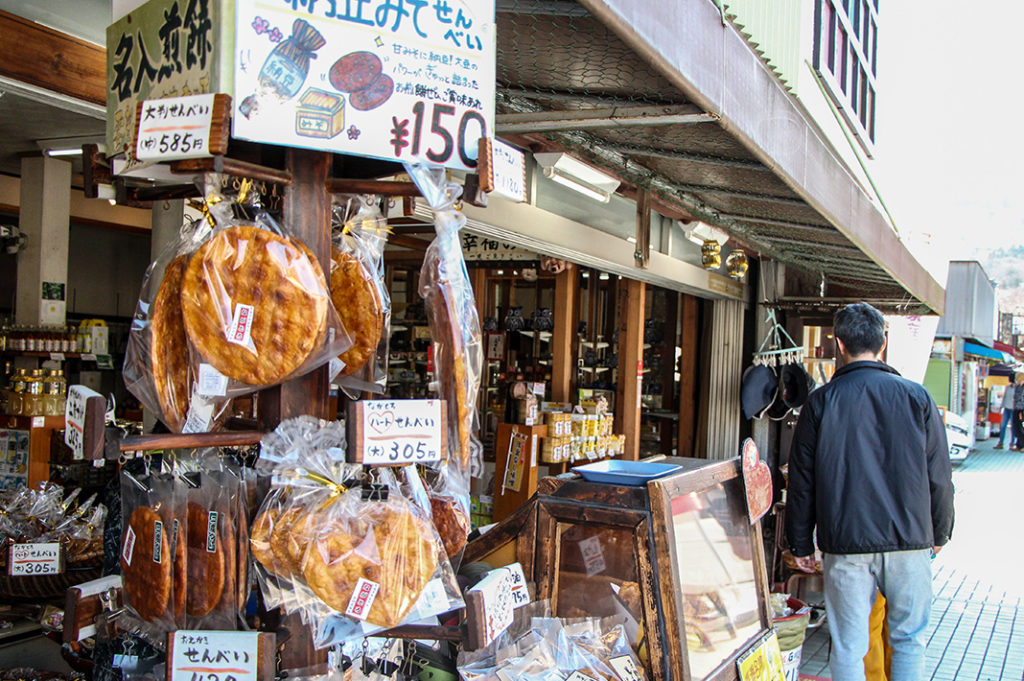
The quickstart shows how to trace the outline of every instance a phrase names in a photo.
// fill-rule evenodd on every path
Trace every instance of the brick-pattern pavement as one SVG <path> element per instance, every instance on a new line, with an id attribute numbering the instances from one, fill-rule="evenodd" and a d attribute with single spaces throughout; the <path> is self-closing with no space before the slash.
<path id="1" fill-rule="evenodd" d="M 994 449 L 995 438 L 979 442 L 966 461 L 954 468 L 954 483 L 956 487 L 956 522 L 952 541 L 935 560 L 933 574 L 934 596 L 926 661 L 926 678 L 935 681 L 1024 681 L 1024 532 L 1020 529 L 1024 512 L 1024 453 Z M 801 674 L 830 678 L 828 659 L 829 638 L 826 626 L 810 632 L 803 649 Z M 812 594 L 808 601 L 821 602 L 820 594 Z"/>

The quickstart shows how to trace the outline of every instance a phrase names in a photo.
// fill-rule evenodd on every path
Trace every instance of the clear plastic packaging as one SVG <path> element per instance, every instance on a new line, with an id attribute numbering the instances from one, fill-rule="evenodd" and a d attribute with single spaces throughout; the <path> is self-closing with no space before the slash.
<path id="1" fill-rule="evenodd" d="M 332 257 L 330 277 L 331 298 L 353 345 L 338 357 L 344 365 L 333 381 L 357 396 L 361 392 L 382 393 L 386 391 L 391 309 L 390 295 L 384 282 L 383 252 L 387 242 L 388 230 L 387 220 L 380 210 L 377 197 L 369 195 L 347 196 L 344 202 L 335 206 L 335 222 L 337 226 L 332 239 Z"/>
<path id="2" fill-rule="evenodd" d="M 480 323 L 471 283 L 467 271 L 458 232 L 465 224 L 465 217 L 454 207 L 462 188 L 446 179 L 445 169 L 406 163 L 406 169 L 434 212 L 436 236 L 426 251 L 420 277 L 420 294 L 424 299 L 432 337 L 439 392 L 448 405 L 449 457 L 429 482 L 434 498 L 435 522 L 445 539 L 446 552 L 455 559 L 464 546 L 469 527 L 469 479 L 482 471 L 482 449 L 478 438 L 479 424 L 477 401 L 482 369 L 482 347 Z"/>
<path id="3" fill-rule="evenodd" d="M 126 387 L 146 408 L 154 413 L 173 432 L 212 429 L 229 414 L 230 401 L 224 396 L 208 397 L 198 389 L 194 353 L 185 331 L 181 302 L 181 285 L 190 257 L 210 232 L 207 220 L 200 219 L 184 222 L 176 241 L 168 245 L 147 270 L 143 280 L 129 333 L 123 372 Z M 194 420 L 189 424 L 190 409 Z"/>
<path id="4" fill-rule="evenodd" d="M 122 537 L 120 561 L 125 603 L 134 617 L 141 621 L 140 627 L 155 640 L 161 640 L 166 633 L 182 626 L 184 622 L 182 617 L 185 598 L 185 556 L 179 534 L 185 499 L 183 492 L 169 468 L 163 465 L 163 457 L 158 455 L 131 460 L 121 470 Z"/>

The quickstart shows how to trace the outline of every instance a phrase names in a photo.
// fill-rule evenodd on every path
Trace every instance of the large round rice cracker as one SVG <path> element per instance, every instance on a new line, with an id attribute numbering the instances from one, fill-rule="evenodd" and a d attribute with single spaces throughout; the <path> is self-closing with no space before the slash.
<path id="1" fill-rule="evenodd" d="M 181 306 L 181 285 L 188 261 L 188 256 L 182 255 L 173 259 L 165 268 L 164 275 L 152 308 L 151 321 L 150 353 L 152 374 L 158 400 L 165 424 L 173 431 L 180 431 L 187 417 L 191 388 L 187 340 Z"/>
<path id="2" fill-rule="evenodd" d="M 363 367 L 373 355 L 380 343 L 384 319 L 380 296 L 375 281 L 356 257 L 337 248 L 332 248 L 332 255 L 330 285 L 331 298 L 343 326 L 353 343 L 352 347 L 339 355 L 339 359 L 346 364 L 338 376 L 351 375 Z"/>
<path id="3" fill-rule="evenodd" d="M 187 334 L 205 361 L 227 377 L 251 385 L 272 385 L 281 381 L 301 366 L 316 348 L 326 327 L 329 294 L 324 274 L 318 263 L 290 239 L 251 225 L 236 225 L 217 232 L 193 256 L 186 270 L 182 286 L 182 308 Z M 248 343 L 230 341 L 234 318 L 241 304 L 253 307 Z"/>
<path id="4" fill-rule="evenodd" d="M 208 550 L 207 539 L 209 512 L 199 504 L 189 502 L 187 513 L 187 567 L 188 583 L 186 605 L 186 613 L 193 617 L 202 617 L 209 614 L 220 601 L 225 587 L 226 577 L 226 561 L 224 541 L 219 528 L 216 532 L 216 543 L 213 551 Z"/>
<path id="5" fill-rule="evenodd" d="M 121 564 L 123 586 L 131 606 L 141 618 L 147 621 L 153 621 L 163 616 L 166 611 L 171 591 L 172 577 L 172 562 L 167 539 L 170 528 L 163 528 L 161 535 L 160 562 L 153 561 L 153 551 L 155 535 L 155 524 L 162 521 L 160 515 L 150 507 L 140 505 L 131 512 L 123 539 L 131 532 L 134 536 L 134 542 L 131 550 L 130 561 L 126 561 L 122 549 Z"/>

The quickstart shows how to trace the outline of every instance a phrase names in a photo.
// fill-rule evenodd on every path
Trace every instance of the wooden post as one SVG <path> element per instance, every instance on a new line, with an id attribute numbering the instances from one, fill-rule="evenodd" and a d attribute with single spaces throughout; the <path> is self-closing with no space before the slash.
<path id="1" fill-rule="evenodd" d="M 635 460 L 639 458 L 641 430 L 641 398 L 643 374 L 643 346 L 645 311 L 646 283 L 626 278 L 618 287 L 619 333 L 619 357 L 615 411 L 616 431 L 625 435 L 625 451 L 622 458 Z"/>
<path id="2" fill-rule="evenodd" d="M 551 399 L 556 402 L 572 402 L 572 382 L 576 370 L 573 351 L 575 336 L 577 311 L 578 271 L 575 264 L 569 263 L 565 270 L 555 276 L 554 309 L 554 327 L 552 339 L 552 366 Z"/>
<path id="3" fill-rule="evenodd" d="M 695 447 L 697 419 L 697 406 L 696 391 L 698 383 L 698 350 L 700 342 L 699 319 L 699 300 L 686 293 L 682 294 L 680 337 L 681 355 L 679 359 L 680 386 L 678 430 L 678 457 L 695 457 Z"/>
<path id="4" fill-rule="evenodd" d="M 283 213 L 285 222 L 292 234 L 303 241 L 317 257 L 325 273 L 330 273 L 331 199 L 326 187 L 331 158 L 331 154 L 298 149 L 287 149 L 286 164 L 294 179 L 284 198 Z M 259 419 L 262 430 L 272 430 L 282 420 L 303 415 L 311 415 L 318 418 L 334 418 L 328 412 L 329 379 L 327 367 L 323 367 L 304 376 L 259 393 Z M 282 617 L 279 631 L 286 632 L 291 636 L 278 638 L 286 645 L 281 646 L 279 665 L 281 670 L 309 669 L 311 674 L 325 673 L 327 664 L 327 651 L 314 648 L 310 630 L 296 614 Z"/>

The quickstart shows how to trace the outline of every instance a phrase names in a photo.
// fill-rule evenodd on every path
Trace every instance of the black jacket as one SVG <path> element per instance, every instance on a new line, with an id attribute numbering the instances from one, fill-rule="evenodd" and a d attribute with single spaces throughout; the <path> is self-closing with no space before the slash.
<path id="1" fill-rule="evenodd" d="M 944 424 L 933 400 L 921 385 L 903 378 L 893 368 L 876 361 L 857 361 L 838 369 L 829 383 L 811 393 L 801 412 L 790 451 L 785 533 L 794 556 L 809 556 L 814 550 L 813 531 L 817 528 L 817 544 L 823 552 L 837 554 L 867 553 L 919 549 L 944 545 L 950 538 L 954 518 L 951 470 Z"/>

